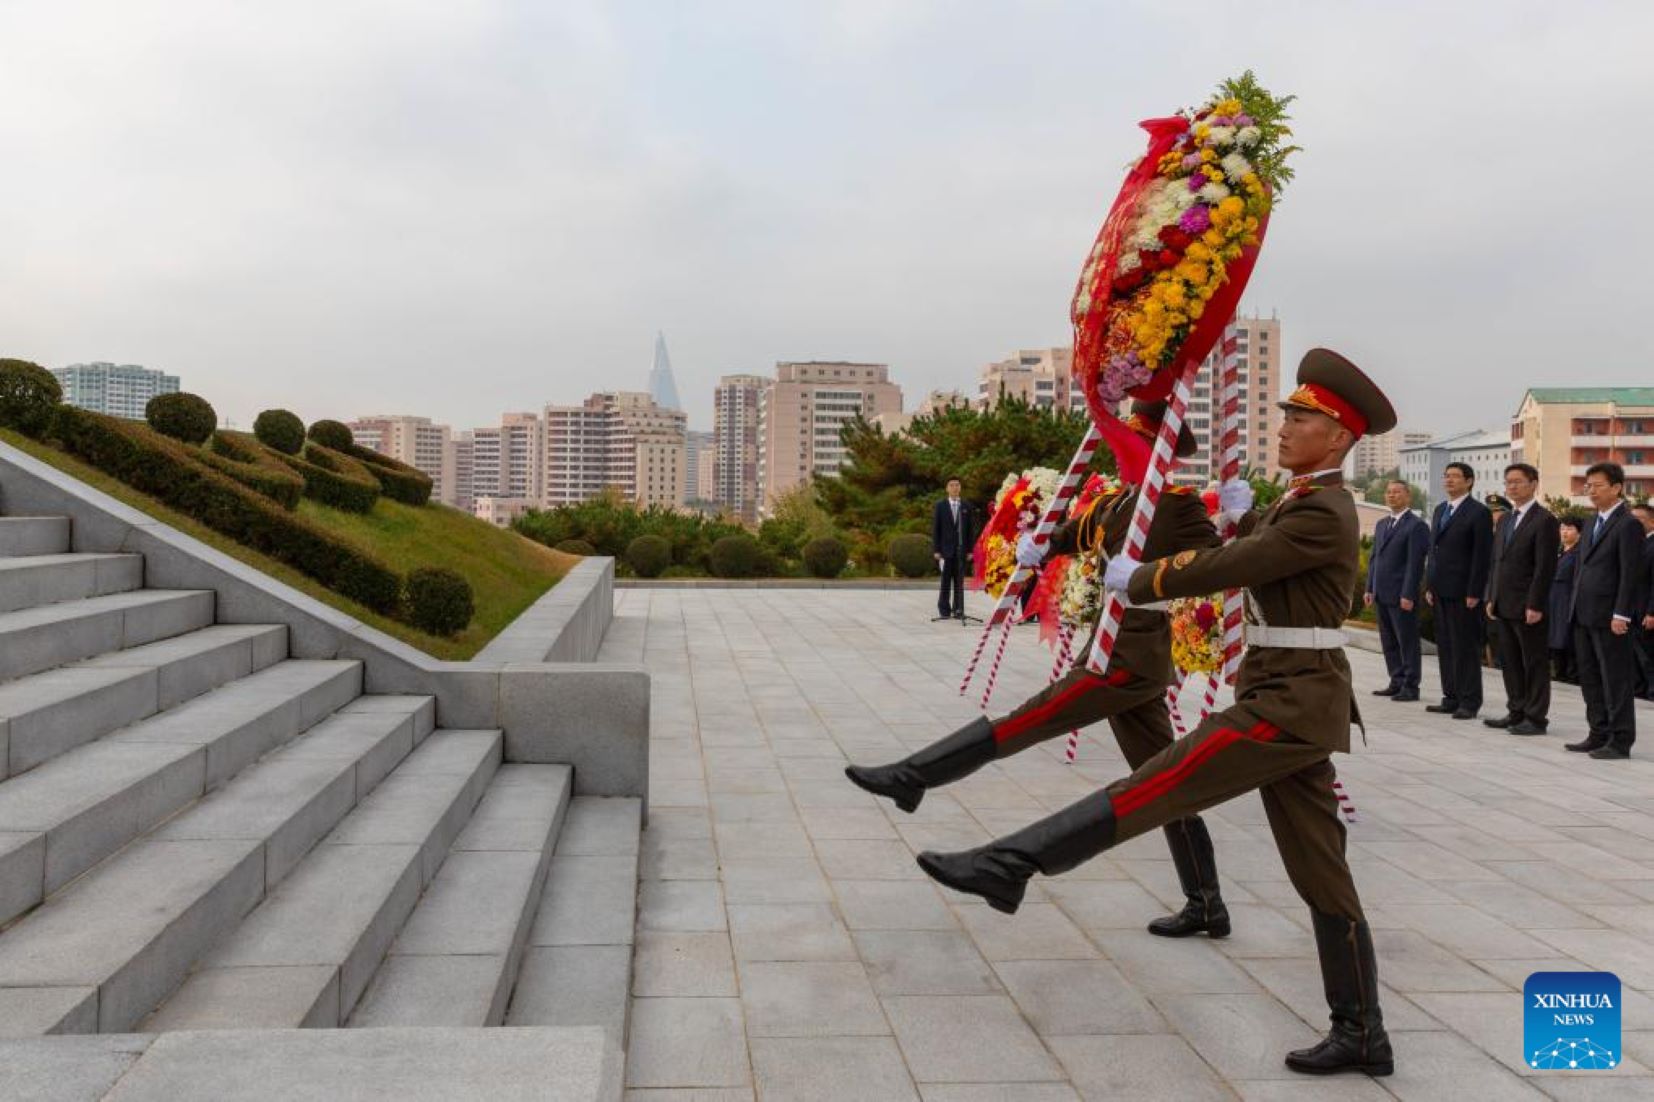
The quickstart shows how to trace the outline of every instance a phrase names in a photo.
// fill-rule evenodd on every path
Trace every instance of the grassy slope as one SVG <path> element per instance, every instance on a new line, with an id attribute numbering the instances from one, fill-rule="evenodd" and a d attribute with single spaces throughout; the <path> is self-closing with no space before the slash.
<path id="1" fill-rule="evenodd" d="M 301 499 L 298 512 L 366 549 L 403 574 L 419 566 L 448 566 L 471 581 L 477 611 L 468 629 L 452 639 L 434 637 L 378 614 L 330 590 L 292 568 L 249 549 L 69 455 L 1 428 L 1 439 L 125 503 L 357 619 L 441 659 L 469 659 L 579 560 L 450 508 L 436 505 L 416 508 L 381 498 L 370 514 L 353 514 Z"/>

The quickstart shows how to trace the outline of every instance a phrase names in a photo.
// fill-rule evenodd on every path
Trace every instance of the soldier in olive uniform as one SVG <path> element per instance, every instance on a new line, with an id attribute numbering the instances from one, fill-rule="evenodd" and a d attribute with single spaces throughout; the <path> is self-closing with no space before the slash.
<path id="1" fill-rule="evenodd" d="M 1090 672 L 1083 662 L 1000 720 L 981 718 L 900 761 L 885 766 L 847 766 L 846 773 L 859 787 L 893 800 L 903 811 L 915 811 L 925 790 L 963 778 L 986 764 L 1107 718 L 1127 762 L 1135 769 L 1174 742 L 1164 694 L 1173 677 L 1168 616 L 1158 608 L 1130 608 L 1124 614 L 1112 662 L 1106 676 Z M 1202 933 L 1223 938 L 1231 932 L 1230 918 L 1221 898 L 1211 838 L 1202 819 L 1192 815 L 1166 823 L 1164 830 L 1187 902 L 1180 913 L 1153 920 L 1147 928 L 1159 936 L 1182 937 Z M 1138 495 L 1133 491 L 1100 501 L 1053 533 L 1048 547 L 1057 554 L 1114 554 L 1123 546 Z M 1146 553 L 1153 557 L 1218 546 L 1220 542 L 1200 499 L 1192 493 L 1168 492 L 1162 498 L 1146 540 Z M 1157 433 L 1164 402 L 1135 403 L 1128 424 L 1151 441 Z M 1018 560 L 1032 566 L 1046 553 L 1024 536 Z M 1185 456 L 1197 451 L 1197 442 L 1186 426 L 1178 440 L 1177 455 Z"/>
<path id="2" fill-rule="evenodd" d="M 1345 856 L 1345 832 L 1334 795 L 1331 753 L 1348 750 L 1351 721 L 1358 721 L 1341 631 L 1357 570 L 1359 527 L 1352 498 L 1342 487 L 1341 462 L 1361 434 L 1391 430 L 1396 416 L 1382 392 L 1351 363 L 1331 351 L 1316 348 L 1304 357 L 1279 436 L 1279 462 L 1295 475 L 1285 496 L 1261 516 L 1249 515 L 1241 536 L 1222 548 L 1184 552 L 1143 565 L 1121 557 L 1110 562 L 1104 581 L 1139 602 L 1248 587 L 1248 649 L 1239 672 L 1235 703 L 1113 784 L 1034 825 L 970 851 L 920 854 L 920 867 L 948 887 L 980 895 L 1000 911 L 1014 912 L 1033 873 L 1059 874 L 1136 835 L 1250 791 L 1259 790 L 1288 877 L 1310 908 L 1333 1029 L 1321 1043 L 1286 1057 L 1293 1070 L 1321 1074 L 1352 1070 L 1385 1076 L 1394 1069 L 1391 1048 L 1382 1023 L 1372 939 Z"/>

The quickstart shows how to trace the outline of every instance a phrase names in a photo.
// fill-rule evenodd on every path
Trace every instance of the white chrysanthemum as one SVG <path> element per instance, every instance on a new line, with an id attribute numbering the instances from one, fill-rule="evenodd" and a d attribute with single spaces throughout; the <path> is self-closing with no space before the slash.
<path id="1" fill-rule="evenodd" d="M 1182 212 L 1195 204 L 1198 196 L 1196 192 L 1190 191 L 1185 183 L 1180 182 L 1180 186 L 1175 189 L 1174 196 L 1174 203 L 1176 215 L 1180 216 Z"/>
<path id="2" fill-rule="evenodd" d="M 1215 205 L 1231 195 L 1230 188 L 1220 183 L 1213 182 L 1208 184 L 1200 190 L 1199 197 L 1210 204 Z"/>
<path id="3" fill-rule="evenodd" d="M 1220 126 L 1211 128 L 1208 135 L 1209 144 L 1219 146 L 1226 146 L 1234 144 L 1237 135 L 1234 127 Z"/>
<path id="4" fill-rule="evenodd" d="M 1220 160 L 1221 167 L 1230 180 L 1238 182 L 1253 169 L 1249 161 L 1239 153 L 1231 153 Z"/>
<path id="5" fill-rule="evenodd" d="M 1129 251 L 1122 254 L 1117 262 L 1116 275 L 1125 275 L 1141 266 L 1140 259 L 1135 251 Z"/>
<path id="6" fill-rule="evenodd" d="M 1256 144 L 1261 138 L 1261 130 L 1256 126 L 1248 126 L 1240 129 L 1235 136 L 1236 143 L 1242 147 L 1250 147 Z"/>

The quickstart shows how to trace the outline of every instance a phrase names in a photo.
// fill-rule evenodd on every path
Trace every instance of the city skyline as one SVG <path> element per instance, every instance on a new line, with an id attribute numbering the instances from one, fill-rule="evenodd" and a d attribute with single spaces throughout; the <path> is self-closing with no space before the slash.
<path id="1" fill-rule="evenodd" d="M 316 418 L 376 407 L 385 393 L 459 423 L 479 423 L 516 401 L 567 403 L 618 378 L 640 386 L 656 329 L 669 333 L 679 392 L 704 396 L 721 376 L 816 358 L 888 363 L 913 395 L 957 384 L 984 349 L 1067 345 L 1073 281 L 1125 163 L 1143 147 L 1135 120 L 1169 112 L 1248 64 L 1270 88 L 1297 94 L 1298 177 L 1281 206 L 1243 310 L 1293 318 L 1282 366 L 1316 343 L 1337 347 L 1390 383 L 1405 423 L 1444 433 L 1468 404 L 1507 418 L 1527 387 L 1565 385 L 1585 364 L 1600 385 L 1632 385 L 1648 374 L 1654 339 L 1633 312 L 1602 308 L 1592 288 L 1634 286 L 1654 229 L 1603 204 L 1577 203 L 1573 158 L 1534 155 L 1555 134 L 1579 149 L 1615 148 L 1618 179 L 1648 176 L 1654 150 L 1622 140 L 1620 111 L 1647 83 L 1638 43 L 1654 37 L 1654 9 L 1617 1 L 1565 9 L 1536 3 L 1298 7 L 1291 19 L 1232 20 L 1220 6 L 1042 5 L 1008 16 L 989 6 L 834 4 L 805 8 L 410 3 L 392 9 L 296 2 L 249 29 L 204 0 L 177 0 L 162 18 L 111 0 L 23 1 L 0 11 L 13 59 L 0 74 L 0 141 L 28 170 L 0 183 L 0 352 L 56 367 L 96 358 L 141 363 L 181 376 L 239 424 L 269 406 Z M 1097 54 L 1120 40 L 1144 44 L 1098 65 Z M 1015 80 L 982 80 L 1021 58 Z"/>

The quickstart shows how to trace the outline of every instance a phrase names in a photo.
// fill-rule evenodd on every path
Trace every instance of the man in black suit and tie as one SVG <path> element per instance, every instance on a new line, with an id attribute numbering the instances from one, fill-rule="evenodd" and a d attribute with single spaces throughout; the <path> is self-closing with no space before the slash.
<path id="1" fill-rule="evenodd" d="M 1595 759 L 1627 759 L 1635 737 L 1632 685 L 1635 666 L 1631 630 L 1644 608 L 1641 552 L 1644 532 L 1623 501 L 1624 470 L 1616 463 L 1603 462 L 1588 467 L 1584 488 L 1597 514 L 1589 520 L 1574 590 L 1572 618 L 1582 691 L 1586 702 L 1589 733 L 1586 739 L 1566 746 L 1570 751 L 1587 752 Z"/>
<path id="2" fill-rule="evenodd" d="M 1645 597 L 1645 608 L 1640 626 L 1631 632 L 1637 643 L 1636 654 L 1639 672 L 1638 697 L 1654 703 L 1654 504 L 1641 504 L 1632 507 L 1632 513 L 1640 521 L 1645 533 L 1642 546 L 1643 586 Z"/>
<path id="3" fill-rule="evenodd" d="M 1437 506 L 1433 517 L 1431 551 L 1428 558 L 1426 601 L 1432 604 L 1435 614 L 1437 654 L 1442 685 L 1442 702 L 1427 706 L 1427 711 L 1450 714 L 1457 720 L 1474 719 L 1482 704 L 1481 654 L 1483 643 L 1483 617 L 1479 607 L 1485 593 L 1491 557 L 1492 531 L 1489 509 L 1473 497 L 1474 471 L 1467 463 L 1448 463 L 1442 482 L 1448 499 Z"/>
<path id="4" fill-rule="evenodd" d="M 1560 527 L 1558 519 L 1534 498 L 1538 488 L 1538 470 L 1527 463 L 1513 463 L 1505 469 L 1504 485 L 1510 505 L 1494 534 L 1491 572 L 1485 605 L 1488 617 L 1499 624 L 1498 635 L 1503 677 L 1507 695 L 1507 713 L 1502 717 L 1483 720 L 1488 727 L 1503 728 L 1516 735 L 1537 735 L 1547 730 L 1550 701 L 1550 675 L 1545 616 L 1560 543 Z"/>
<path id="5" fill-rule="evenodd" d="M 1429 526 L 1411 511 L 1411 487 L 1404 481 L 1392 478 L 1385 488 L 1385 502 L 1392 512 L 1377 525 L 1370 557 L 1364 602 L 1369 607 L 1377 605 L 1380 638 L 1390 680 L 1386 687 L 1373 693 L 1402 702 L 1419 700 L 1420 660 L 1419 614 L 1417 608 L 1430 541 Z"/>
<path id="6" fill-rule="evenodd" d="M 946 483 L 947 497 L 936 503 L 933 516 L 932 534 L 933 550 L 941 575 L 938 603 L 939 618 L 964 617 L 964 574 L 975 539 L 974 511 L 969 503 L 961 500 L 961 479 L 952 476 Z"/>

